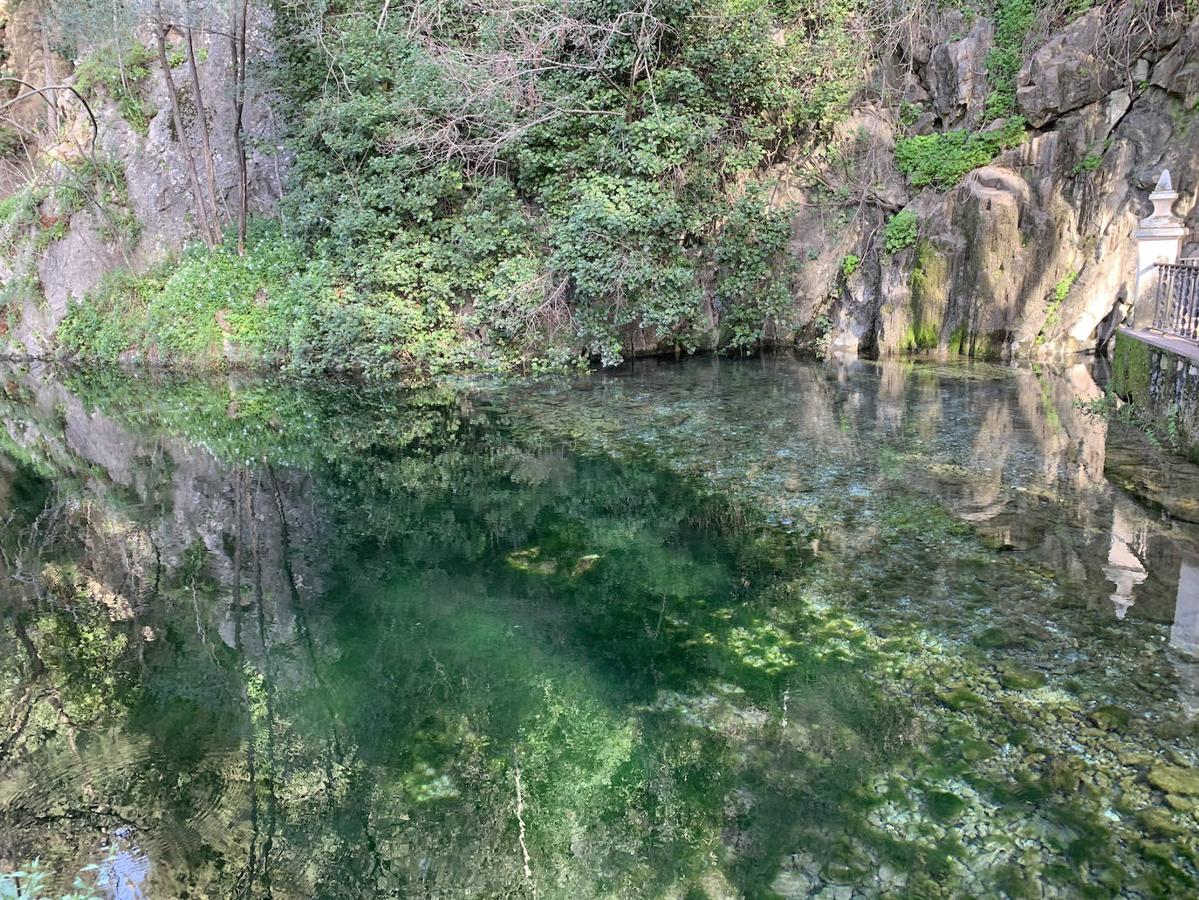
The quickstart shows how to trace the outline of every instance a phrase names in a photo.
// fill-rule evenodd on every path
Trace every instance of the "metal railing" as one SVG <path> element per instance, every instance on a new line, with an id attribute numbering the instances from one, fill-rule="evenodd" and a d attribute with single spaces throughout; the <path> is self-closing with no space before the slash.
<path id="1" fill-rule="evenodd" d="M 1199 342 L 1199 258 L 1187 258 L 1173 264 L 1158 263 L 1156 267 L 1157 279 L 1154 321 L 1153 326 L 1156 330 Z"/>

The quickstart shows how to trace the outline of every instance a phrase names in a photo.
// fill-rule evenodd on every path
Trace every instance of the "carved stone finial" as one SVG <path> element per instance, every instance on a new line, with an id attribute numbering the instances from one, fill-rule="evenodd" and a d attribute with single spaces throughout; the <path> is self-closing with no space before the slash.
<path id="1" fill-rule="evenodd" d="M 1163 169 L 1155 188 L 1155 192 L 1173 191 L 1172 182 L 1170 173 L 1168 169 Z"/>

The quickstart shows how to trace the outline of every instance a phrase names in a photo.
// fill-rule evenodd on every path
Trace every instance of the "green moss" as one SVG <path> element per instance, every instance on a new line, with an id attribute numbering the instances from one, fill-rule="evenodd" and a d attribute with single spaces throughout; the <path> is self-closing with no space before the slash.
<path id="1" fill-rule="evenodd" d="M 944 313 L 945 299 L 941 290 L 946 282 L 947 270 L 947 261 L 927 239 L 918 242 L 915 262 L 910 280 L 910 312 L 911 324 L 904 334 L 899 349 L 908 352 L 921 352 L 935 349 L 939 346 L 941 326 Z"/>
<path id="2" fill-rule="evenodd" d="M 937 698 L 945 706 L 956 711 L 964 711 L 984 707 L 987 703 L 981 696 L 967 688 L 958 686 L 938 693 Z"/>
<path id="3" fill-rule="evenodd" d="M 1000 680 L 1004 687 L 1010 690 L 1030 690 L 1042 687 L 1046 682 L 1046 676 L 1040 672 L 1020 665 L 1011 661 L 1004 660 L 999 666 Z"/>
<path id="4" fill-rule="evenodd" d="M 938 346 L 939 332 L 931 323 L 921 323 L 908 326 L 904 332 L 900 344 L 900 350 L 907 352 L 918 352 L 932 350 Z"/>
<path id="5" fill-rule="evenodd" d="M 1119 397 L 1134 403 L 1146 405 L 1149 401 L 1149 386 L 1152 364 L 1152 349 L 1148 344 L 1122 332 L 1117 332 L 1114 343 L 1110 390 Z"/>
<path id="6" fill-rule="evenodd" d="M 1097 708 L 1088 713 L 1088 719 L 1098 728 L 1104 731 L 1121 731 L 1126 728 L 1132 717 L 1129 711 L 1120 707 L 1112 705 L 1106 705 Z"/>
<path id="7" fill-rule="evenodd" d="M 1159 790 L 1169 794 L 1188 796 L 1199 795 L 1199 769 L 1191 767 L 1159 765 L 1151 768 L 1147 776 L 1149 783 Z"/>
<path id="8" fill-rule="evenodd" d="M 1151 834 L 1162 837 L 1171 838 L 1179 837 L 1188 833 L 1188 829 L 1178 823 L 1176 819 L 1164 810 L 1154 808 L 1143 810 L 1137 814 L 1137 820 L 1141 827 Z"/>

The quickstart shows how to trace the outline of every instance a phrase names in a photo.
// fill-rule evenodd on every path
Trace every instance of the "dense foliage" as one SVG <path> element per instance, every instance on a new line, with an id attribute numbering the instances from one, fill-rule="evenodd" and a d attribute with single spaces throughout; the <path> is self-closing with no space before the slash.
<path id="1" fill-rule="evenodd" d="M 967 172 L 989 163 L 1002 150 L 1018 145 L 1025 139 L 1025 120 L 1019 116 L 1012 116 L 999 129 L 980 133 L 957 130 L 925 135 L 916 135 L 901 139 L 896 144 L 896 159 L 899 167 L 915 188 L 932 187 L 946 191 L 956 185 Z"/>
<path id="2" fill-rule="evenodd" d="M 829 230 L 849 229 L 857 216 L 873 216 L 872 227 L 893 207 L 871 198 L 875 148 L 842 123 L 880 54 L 904 52 L 895 37 L 910 27 L 942 38 L 933 7 L 865 4 L 858 0 L 550 0 L 533 4 L 371 0 L 271 0 L 275 53 L 255 73 L 286 133 L 289 173 L 280 220 L 240 243 L 221 244 L 219 215 L 203 235 L 210 248 L 144 277 L 113 277 L 68 316 L 60 347 L 82 358 L 131 357 L 192 364 L 270 361 L 300 373 L 349 371 L 377 376 L 474 368 L 560 367 L 592 361 L 613 364 L 640 350 L 738 349 L 794 337 L 829 317 L 829 308 L 794 302 L 793 267 L 803 264 L 805 236 L 792 233 L 794 185 L 833 208 Z M 894 161 L 912 189 L 950 190 L 968 173 L 1024 140 L 1026 121 L 1013 113 L 1017 72 L 1042 35 L 1090 6 L 1084 0 L 992 0 L 960 8 L 967 22 L 984 15 L 994 23 L 994 42 L 986 61 L 988 96 L 983 130 L 932 131 L 911 101 L 891 110 L 905 134 L 894 144 Z M 149 127 L 148 79 L 174 69 L 188 108 L 185 54 L 177 34 L 158 56 L 141 43 L 133 6 L 119 22 L 89 0 L 66 0 L 56 8 L 61 31 L 104 35 L 79 46 L 76 86 L 86 97 L 111 102 L 136 131 Z M 0 244 L 34 233 L 43 246 L 65 235 L 68 220 L 30 225 L 40 199 L 0 211 Z M 914 245 L 917 222 L 901 213 L 887 226 L 883 248 L 892 253 Z M 116 234 L 133 230 L 115 179 L 105 216 Z M 14 277 L 0 303 L 37 291 Z M 847 279 L 863 262 L 851 253 L 839 266 Z M 1091 172 L 1101 159 L 1091 153 L 1078 167 Z M 193 175 L 193 194 L 203 195 L 201 172 Z M 196 4 L 200 19 L 217 8 Z"/>
<path id="3" fill-rule="evenodd" d="M 644 5 L 597 0 L 539 5 L 441 8 L 435 25 L 425 5 L 351 1 L 333 4 L 317 19 L 306 4 L 280 4 L 283 62 L 278 83 L 287 100 L 297 153 L 288 222 L 316 255 L 315 276 L 324 290 L 337 292 L 336 315 L 322 316 L 322 341 L 306 357 L 319 366 L 353 354 L 359 332 L 379 327 L 392 334 L 398 352 L 424 364 L 441 361 L 463 336 L 451 334 L 459 321 L 511 359 L 552 344 L 563 359 L 581 353 L 616 362 L 639 329 L 647 344 L 744 346 L 760 339 L 770 323 L 785 326 L 787 223 L 752 186 L 757 172 L 795 142 L 835 121 L 854 84 L 861 53 L 852 37 L 855 1 L 771 3 L 755 0 L 699 5 L 690 0 Z"/>

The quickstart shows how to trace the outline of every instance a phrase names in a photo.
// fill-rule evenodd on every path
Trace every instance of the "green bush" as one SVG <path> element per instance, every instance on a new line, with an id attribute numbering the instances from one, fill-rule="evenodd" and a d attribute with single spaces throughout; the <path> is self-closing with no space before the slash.
<path id="1" fill-rule="evenodd" d="M 718 271 L 715 286 L 715 296 L 719 309 L 726 310 L 721 323 L 728 333 L 722 343 L 728 347 L 743 348 L 759 343 L 766 335 L 767 325 L 785 329 L 791 298 L 788 275 L 791 268 L 789 241 L 791 234 L 790 218 L 785 211 L 768 208 L 757 192 L 746 195 L 734 205 L 717 241 L 715 255 Z"/>
<path id="2" fill-rule="evenodd" d="M 232 241 L 210 250 L 200 245 L 187 250 L 179 261 L 169 262 L 142 276 L 119 270 L 109 274 L 82 302 L 71 307 L 56 335 L 64 352 L 95 360 L 113 362 L 128 349 L 153 353 L 159 360 L 197 365 L 222 364 L 225 341 L 268 359 L 282 354 L 290 338 L 294 300 L 290 285 L 302 262 L 296 245 L 282 237 L 276 225 L 257 225 L 248 236 L 246 255 L 239 256 Z"/>
<path id="3" fill-rule="evenodd" d="M 11 253 L 22 239 L 27 237 L 32 229 L 39 224 L 39 207 L 48 195 L 47 190 L 35 181 L 31 181 L 19 190 L 0 201 L 0 248 Z"/>
<path id="4" fill-rule="evenodd" d="M 13 156 L 25 146 L 25 140 L 23 134 L 15 128 L 0 124 L 0 157 L 6 157 Z"/>
<path id="5" fill-rule="evenodd" d="M 622 358 L 632 331 L 689 349 L 711 338 L 709 291 L 716 296 L 721 339 L 738 346 L 760 340 L 781 309 L 789 278 L 780 245 L 782 212 L 767 213 L 763 204 L 727 201 L 787 147 L 824 132 L 838 119 L 862 73 L 857 0 L 770 2 L 766 0 L 662 1 L 653 10 L 663 29 L 651 48 L 620 27 L 608 52 L 600 58 L 566 40 L 549 49 L 548 76 L 534 76 L 541 106 L 523 111 L 513 96 L 463 88 L 463 79 L 490 77 L 446 67 L 394 14 L 378 29 L 383 0 L 336 0 L 327 18 L 334 35 L 318 40 L 289 4 L 276 8 L 283 41 L 276 85 L 288 109 L 295 160 L 286 211 L 313 262 L 327 307 L 296 335 L 293 355 L 321 366 L 341 359 L 372 373 L 407 364 L 442 366 L 466 353 L 487 365 L 507 366 L 535 355 L 567 359 L 581 353 L 613 364 Z M 435 27 L 438 41 L 469 48 L 476 35 L 487 35 L 489 53 L 510 52 L 515 29 L 474 8 L 453 8 Z M 641 9 L 629 0 L 582 0 L 578 13 L 597 28 L 624 20 Z M 461 148 L 487 142 L 498 132 L 513 135 L 484 166 Z M 535 30 L 559 7 L 533 4 L 519 12 Z M 386 271 L 357 264 L 397 246 Z M 384 342 L 370 355 L 353 348 L 350 334 Z M 331 64 L 341 74 L 339 92 L 330 92 L 324 74 Z M 450 148 L 435 141 L 449 130 L 455 137 Z"/>
<path id="6" fill-rule="evenodd" d="M 905 209 L 894 216 L 888 223 L 885 230 L 885 249 L 888 254 L 895 253 L 913 246 L 918 239 L 919 221 L 914 211 Z"/>
<path id="7" fill-rule="evenodd" d="M 1023 47 L 1026 36 L 1036 19 L 1036 0 L 998 0 L 994 14 L 994 33 L 993 46 L 987 55 L 986 65 L 989 89 L 985 111 L 988 119 L 1010 116 L 1014 111 L 1016 80 L 1023 62 Z"/>
<path id="8" fill-rule="evenodd" d="M 122 117 L 140 134 L 148 133 L 149 123 L 156 110 L 145 98 L 145 86 L 155 54 L 144 45 L 134 43 L 120 52 L 112 45 L 100 47 L 79 61 L 75 74 L 75 87 L 85 98 L 94 99 L 100 89 L 115 102 Z"/>
<path id="9" fill-rule="evenodd" d="M 15 870 L 0 872 L 0 900 L 69 900 L 100 900 L 102 895 L 96 888 L 96 876 L 100 866 L 94 864 L 86 866 L 75 876 L 71 890 L 64 893 L 51 891 L 51 885 L 55 880 L 36 858 Z"/>
<path id="10" fill-rule="evenodd" d="M 860 257 L 854 254 L 847 254 L 842 261 L 842 272 L 845 279 L 851 278 L 857 271 L 860 267 L 862 261 Z"/>
<path id="11" fill-rule="evenodd" d="M 951 189 L 971 170 L 989 164 L 1000 151 L 1020 144 L 1025 138 L 1025 119 L 1016 115 L 1008 120 L 1002 129 L 993 132 L 975 133 L 959 130 L 903 138 L 896 142 L 896 160 L 899 168 L 915 188 L 932 187 L 941 190 Z"/>

